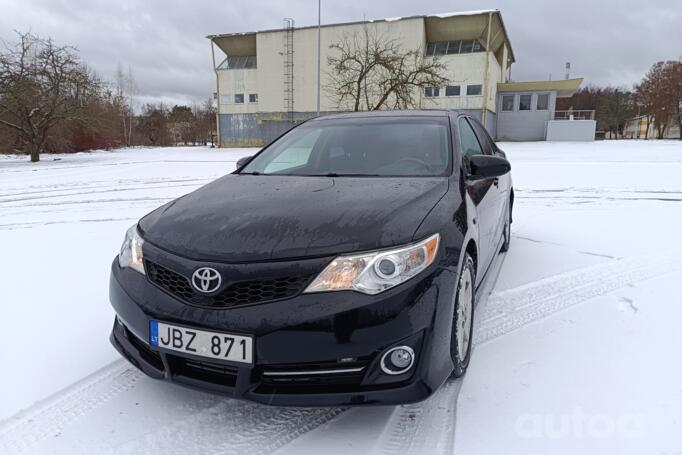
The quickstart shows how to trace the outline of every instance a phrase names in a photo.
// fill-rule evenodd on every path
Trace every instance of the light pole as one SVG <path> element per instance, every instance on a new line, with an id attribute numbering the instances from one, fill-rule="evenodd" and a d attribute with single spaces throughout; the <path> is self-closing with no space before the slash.
<path id="1" fill-rule="evenodd" d="M 321 55 L 321 0 L 318 0 L 318 29 L 317 58 L 317 115 L 320 116 L 320 87 Z"/>

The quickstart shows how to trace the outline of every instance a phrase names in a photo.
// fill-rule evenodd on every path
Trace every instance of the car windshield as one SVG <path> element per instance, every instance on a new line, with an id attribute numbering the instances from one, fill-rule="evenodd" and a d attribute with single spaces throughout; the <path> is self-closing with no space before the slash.
<path id="1" fill-rule="evenodd" d="M 447 174 L 450 168 L 450 146 L 447 117 L 403 118 L 399 117 L 362 118 L 350 118 L 323 120 L 309 122 L 293 129 L 273 143 L 250 161 L 239 173 L 246 174 L 316 176 L 441 176 Z"/>

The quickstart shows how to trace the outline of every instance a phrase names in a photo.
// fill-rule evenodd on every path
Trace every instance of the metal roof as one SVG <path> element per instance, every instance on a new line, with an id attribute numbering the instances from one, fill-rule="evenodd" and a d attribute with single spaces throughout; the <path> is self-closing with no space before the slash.
<path id="1" fill-rule="evenodd" d="M 380 19 L 322 24 L 322 28 L 363 24 L 370 23 L 392 22 L 404 20 L 418 19 L 445 20 L 453 18 L 461 18 L 493 14 L 498 18 L 505 37 L 508 44 L 511 60 L 515 61 L 514 55 L 510 40 L 500 12 L 497 8 L 480 10 L 456 12 L 451 12 L 427 15 L 418 15 Z M 214 41 L 220 47 L 219 39 L 240 37 L 244 38 L 254 36 L 259 33 L 264 33 L 281 32 L 283 28 L 268 29 L 249 32 L 231 33 L 209 35 L 205 37 Z M 295 30 L 315 29 L 318 25 L 307 25 L 309 26 L 295 27 Z"/>

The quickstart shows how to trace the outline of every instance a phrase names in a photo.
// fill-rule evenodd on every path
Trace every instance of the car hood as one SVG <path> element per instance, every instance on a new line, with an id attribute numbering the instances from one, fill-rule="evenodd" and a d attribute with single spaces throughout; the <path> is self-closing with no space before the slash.
<path id="1" fill-rule="evenodd" d="M 446 177 L 395 178 L 353 177 L 334 178 L 318 177 L 227 175 L 150 213 L 141 220 L 139 226 L 145 239 L 159 247 L 191 259 L 224 262 L 249 262 L 321 256 L 386 247 L 410 242 L 423 219 L 447 191 L 448 182 Z"/>

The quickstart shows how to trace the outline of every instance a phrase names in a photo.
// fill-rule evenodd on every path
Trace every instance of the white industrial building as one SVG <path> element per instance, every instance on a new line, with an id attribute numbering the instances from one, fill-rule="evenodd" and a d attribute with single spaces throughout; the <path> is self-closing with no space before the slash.
<path id="1" fill-rule="evenodd" d="M 290 19 L 283 28 L 256 32 L 210 35 L 216 82 L 217 115 L 219 142 L 220 146 L 259 146 L 272 140 L 295 123 L 317 115 L 318 26 L 294 28 Z M 366 26 L 375 35 L 399 39 L 406 50 L 421 49 L 425 58 L 437 58 L 448 67 L 445 76 L 451 81 L 444 87 L 428 87 L 418 96 L 419 108 L 437 108 L 456 109 L 477 115 L 488 130 L 496 137 L 498 129 L 498 91 L 506 85 L 514 54 L 499 10 L 486 10 L 324 25 L 320 27 L 321 86 L 325 87 L 330 82 L 326 64 L 331 45 L 348 36 L 363 33 Z M 320 110 L 321 114 L 343 110 L 325 90 L 320 90 Z M 555 100 L 557 94 L 552 86 L 546 88 L 551 100 Z M 518 140 L 540 140 L 546 138 L 537 136 L 538 127 L 535 134 Z M 545 135 L 546 125 L 541 128 Z"/>

